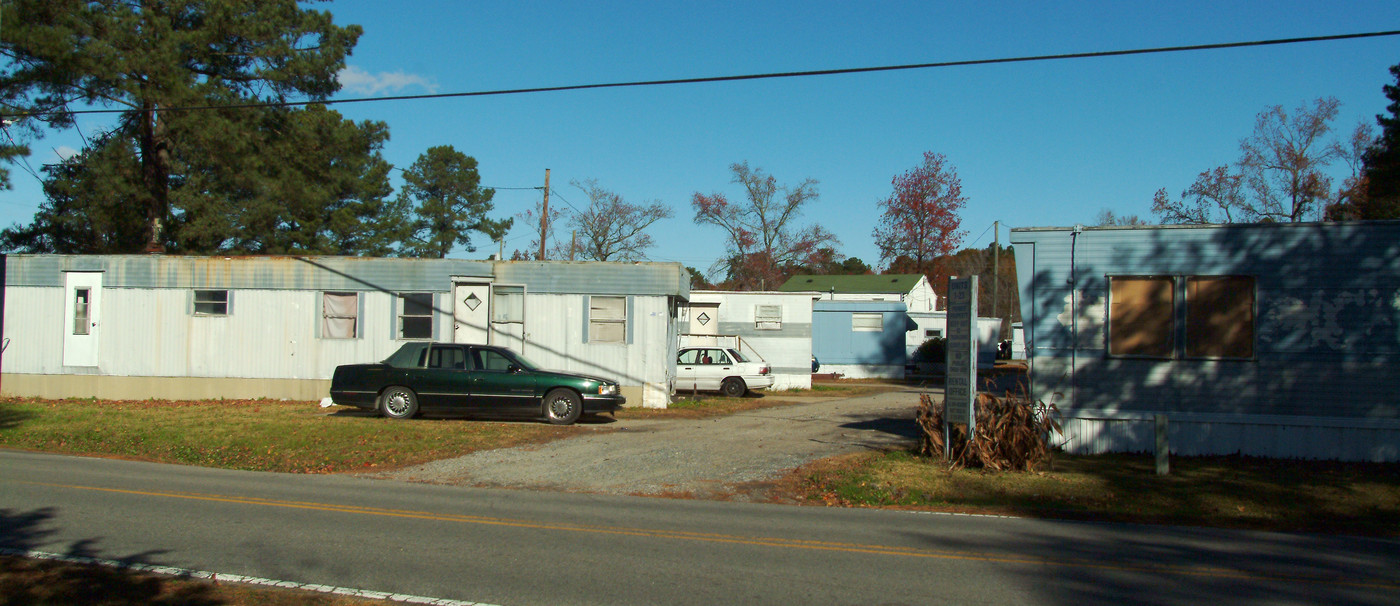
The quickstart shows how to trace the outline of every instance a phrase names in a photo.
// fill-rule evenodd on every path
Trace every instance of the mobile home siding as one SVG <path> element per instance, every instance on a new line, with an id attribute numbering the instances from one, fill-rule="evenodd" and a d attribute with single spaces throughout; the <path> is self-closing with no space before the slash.
<path id="1" fill-rule="evenodd" d="M 810 292 L 771 292 L 695 291 L 690 294 L 692 303 L 719 303 L 717 334 L 740 337 L 744 350 L 759 354 L 770 366 L 774 379 L 772 390 L 807 389 L 811 387 L 811 374 L 813 303 L 821 294 Z M 757 329 L 756 324 L 756 308 L 760 305 L 778 305 L 781 309 L 781 327 L 777 329 Z"/>
<path id="2" fill-rule="evenodd" d="M 904 303 L 873 301 L 827 301 L 814 302 L 813 319 L 813 351 L 821 365 L 820 371 L 840 373 L 849 378 L 903 378 L 907 359 L 905 349 L 906 333 L 918 327 L 908 316 Z M 882 318 L 881 331 L 853 331 L 853 317 L 857 314 L 879 314 Z"/>
<path id="3" fill-rule="evenodd" d="M 462 280 L 521 285 L 525 291 L 526 355 L 547 366 L 618 378 L 631 405 L 666 406 L 675 351 L 673 302 L 690 294 L 680 264 L 511 262 L 323 257 L 199 257 L 14 255 L 6 257 L 4 392 L 19 395 L 123 397 L 274 397 L 313 399 L 323 396 L 336 365 L 384 359 L 399 347 L 397 328 L 399 292 L 431 293 L 433 309 L 432 338 L 454 340 L 453 283 Z M 77 271 L 102 273 L 102 317 L 96 367 L 64 366 L 63 336 L 66 332 L 64 274 Z M 627 296 L 629 303 L 628 344 L 584 343 L 581 309 L 589 293 Z M 360 296 L 357 339 L 330 339 L 320 335 L 323 292 L 354 292 Z M 193 291 L 203 289 L 229 291 L 228 315 L 194 315 Z"/>
<path id="4" fill-rule="evenodd" d="M 1149 446 L 1152 414 L 1169 415 L 1173 451 L 1185 454 L 1241 453 L 1277 456 L 1387 460 L 1400 459 L 1400 404 L 1393 395 L 1400 363 L 1400 222 L 1126 228 L 1043 228 L 1013 230 L 1025 333 L 1031 357 L 1031 389 L 1036 398 L 1055 402 L 1066 418 L 1067 448 L 1078 451 L 1141 450 Z M 1255 287 L 1253 356 L 1248 359 L 1191 359 L 1183 356 L 1185 302 L 1178 291 L 1174 304 L 1176 355 L 1170 359 L 1137 359 L 1107 355 L 1109 279 L 1114 276 L 1160 276 L 1177 278 L 1212 275 L 1253 277 Z"/>

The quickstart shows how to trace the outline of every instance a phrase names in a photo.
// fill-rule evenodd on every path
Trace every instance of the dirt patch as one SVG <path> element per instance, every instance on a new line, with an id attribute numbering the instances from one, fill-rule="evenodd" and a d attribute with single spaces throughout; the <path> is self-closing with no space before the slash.
<path id="1" fill-rule="evenodd" d="M 790 398 L 782 405 L 742 411 L 728 416 L 694 419 L 620 418 L 617 422 L 599 425 L 600 431 L 550 443 L 487 451 L 376 474 L 371 476 L 423 482 L 616 494 L 743 500 L 768 500 L 771 489 L 785 474 L 814 460 L 850 452 L 906 447 L 913 443 L 917 430 L 913 420 L 919 393 L 907 388 L 885 388 L 854 396 L 832 398 L 815 395 L 807 402 Z"/>

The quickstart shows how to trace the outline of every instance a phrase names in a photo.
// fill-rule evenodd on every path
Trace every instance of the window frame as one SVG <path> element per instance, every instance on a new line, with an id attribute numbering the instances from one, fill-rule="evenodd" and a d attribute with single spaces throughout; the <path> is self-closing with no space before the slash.
<path id="1" fill-rule="evenodd" d="M 612 344 L 624 345 L 630 342 L 630 327 L 629 320 L 631 308 L 631 297 L 624 295 L 588 295 L 586 302 L 587 315 L 585 322 L 586 337 L 585 341 L 589 343 Z M 595 309 L 603 310 L 603 308 L 594 306 L 594 299 L 621 299 L 621 307 L 620 318 L 595 318 Z M 618 326 L 619 337 L 615 339 L 610 338 L 606 339 L 600 338 L 600 331 L 595 330 L 595 326 Z"/>
<path id="2" fill-rule="evenodd" d="M 1105 275 L 1108 285 L 1106 316 L 1104 320 L 1104 355 L 1110 359 L 1219 361 L 1257 361 L 1259 330 L 1259 315 L 1258 276 L 1242 274 L 1146 274 Z M 1209 280 L 1249 280 L 1248 303 L 1248 353 L 1242 356 L 1199 354 L 1192 342 L 1193 335 L 1200 335 L 1193 327 L 1193 323 L 1201 318 L 1193 313 L 1192 282 Z M 1115 325 L 1122 322 L 1115 322 L 1114 290 L 1113 285 L 1115 280 L 1165 280 L 1168 284 L 1171 297 L 1169 320 L 1166 332 L 1170 340 L 1164 355 L 1116 352 L 1114 336 Z"/>
<path id="3" fill-rule="evenodd" d="M 417 291 L 413 292 L 399 292 L 395 298 L 395 317 L 394 334 L 396 340 L 411 341 L 432 341 L 436 333 L 436 318 L 435 309 L 437 293 Z M 406 336 L 405 325 L 405 319 L 418 319 L 428 317 L 428 334 L 424 336 Z M 409 297 L 418 297 L 426 296 L 428 301 L 426 314 L 408 314 Z M 419 302 L 414 305 L 421 305 Z"/>
<path id="4" fill-rule="evenodd" d="M 191 305 L 190 309 L 191 315 L 199 317 L 226 317 L 232 315 L 233 307 L 233 298 L 231 289 L 192 289 L 190 301 Z M 206 296 L 215 293 L 222 293 L 222 300 L 201 300 L 201 294 Z M 214 311 L 201 311 L 201 305 L 207 306 L 214 305 L 216 310 L 222 307 L 222 312 Z"/>
<path id="5" fill-rule="evenodd" d="M 77 286 L 72 289 L 74 296 L 72 334 L 76 336 L 87 336 L 91 334 L 91 320 L 92 286 Z"/>
<path id="6" fill-rule="evenodd" d="M 851 321 L 851 328 L 852 332 L 867 332 L 884 333 L 884 312 L 852 312 Z M 877 322 L 863 324 L 858 320 L 873 320 Z"/>
<path id="7" fill-rule="evenodd" d="M 1182 277 L 1184 316 L 1182 323 L 1182 358 L 1193 360 L 1218 360 L 1227 361 L 1254 360 L 1257 352 L 1258 328 L 1258 281 L 1255 276 L 1247 275 L 1190 275 Z M 1192 322 L 1193 318 L 1191 287 L 1192 281 L 1206 281 L 1209 280 L 1249 280 L 1249 303 L 1248 314 L 1249 318 L 1248 353 L 1242 356 L 1203 354 L 1194 353 L 1192 340 L 1193 330 Z"/>
<path id="8" fill-rule="evenodd" d="M 319 306 L 320 315 L 317 327 L 317 338 L 340 341 L 360 339 L 364 337 L 364 293 L 355 291 L 320 291 Z M 336 296 L 340 297 L 351 296 L 355 297 L 354 306 L 354 316 L 337 315 L 333 316 L 328 312 L 326 303 L 328 296 Z M 348 337 L 329 335 L 327 323 L 329 319 L 347 319 L 353 319 L 353 335 Z"/>
<path id="9" fill-rule="evenodd" d="M 1107 297 L 1104 324 L 1104 347 L 1105 355 L 1111 358 L 1129 359 L 1168 360 L 1178 358 L 1177 351 L 1179 345 L 1177 313 L 1177 308 L 1180 302 L 1178 295 L 1178 276 L 1155 274 L 1107 275 Z M 1165 353 L 1120 352 L 1116 350 L 1115 331 L 1115 315 L 1117 311 L 1114 292 L 1115 281 L 1165 281 L 1170 298 L 1167 304 L 1167 325 L 1165 330 L 1167 341 L 1163 348 Z"/>
<path id="10" fill-rule="evenodd" d="M 754 326 L 755 330 L 782 330 L 783 305 L 779 304 L 755 304 L 754 309 Z"/>

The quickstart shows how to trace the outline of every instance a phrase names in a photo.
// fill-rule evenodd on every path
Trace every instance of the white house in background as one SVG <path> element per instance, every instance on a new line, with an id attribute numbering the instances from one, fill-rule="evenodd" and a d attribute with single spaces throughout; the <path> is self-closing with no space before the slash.
<path id="1" fill-rule="evenodd" d="M 908 313 L 937 311 L 941 308 L 936 294 L 927 277 L 921 274 L 858 275 L 811 275 L 799 274 L 792 277 L 778 289 L 783 292 L 815 291 L 821 294 L 823 300 L 840 301 L 891 301 L 904 303 Z"/>
<path id="2" fill-rule="evenodd" d="M 775 380 L 772 390 L 805 389 L 811 388 L 811 374 L 813 303 L 822 295 L 814 292 L 727 291 L 690 291 L 688 304 L 681 309 L 681 325 L 686 332 L 681 337 L 681 346 L 714 344 L 736 346 L 745 354 L 755 353 L 771 365 Z"/>
<path id="3" fill-rule="evenodd" d="M 617 378 L 630 406 L 665 407 L 669 402 L 678 342 L 677 314 L 690 297 L 688 273 L 679 263 L 524 262 L 336 257 L 207 257 L 140 255 L 2 255 L 3 277 L 3 379 L 3 395 L 126 399 L 255 398 L 318 399 L 326 395 L 336 365 L 383 360 L 408 340 L 433 340 L 504 345 L 545 367 Z M 810 322 L 810 303 L 807 312 L 790 311 L 795 322 Z"/>

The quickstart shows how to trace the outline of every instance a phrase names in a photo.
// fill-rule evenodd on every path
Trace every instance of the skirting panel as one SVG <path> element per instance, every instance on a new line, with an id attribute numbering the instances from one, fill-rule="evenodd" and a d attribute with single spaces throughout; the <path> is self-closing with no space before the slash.
<path id="1" fill-rule="evenodd" d="M 1271 422 L 1267 420 L 1211 421 L 1169 419 L 1168 439 L 1171 454 L 1183 456 L 1236 454 L 1274 458 L 1385 462 L 1400 462 L 1400 427 L 1351 427 L 1333 423 L 1312 425 Z M 1075 454 L 1098 454 L 1110 452 L 1152 452 L 1155 447 L 1155 424 L 1151 418 L 1061 418 L 1064 434 L 1055 438 L 1067 452 Z"/>
<path id="2" fill-rule="evenodd" d="M 14 374 L 6 373 L 0 380 L 0 393 L 6 396 L 33 397 L 54 399 L 75 398 L 92 398 L 118 400 L 161 399 L 165 400 L 252 399 L 318 400 L 329 395 L 330 380 L 326 379 L 261 379 L 239 378 L 143 377 L 68 374 L 62 375 Z"/>

